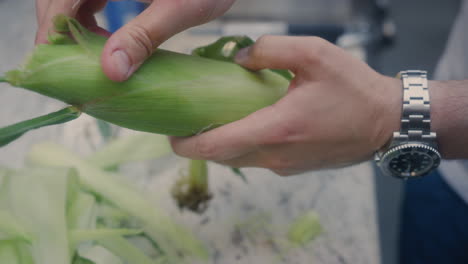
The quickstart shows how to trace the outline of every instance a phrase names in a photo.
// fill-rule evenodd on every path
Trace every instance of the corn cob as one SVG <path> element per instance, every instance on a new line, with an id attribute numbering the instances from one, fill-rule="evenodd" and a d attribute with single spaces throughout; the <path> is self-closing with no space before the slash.
<path id="1" fill-rule="evenodd" d="M 186 55 L 158 49 L 127 82 L 119 83 L 111 81 L 103 73 L 100 63 L 100 55 L 106 39 L 89 31 L 72 18 L 59 16 L 54 19 L 56 33 L 49 37 L 50 44 L 38 45 L 25 65 L 20 69 L 7 72 L 0 81 L 5 81 L 16 87 L 21 87 L 63 101 L 92 116 L 120 126 L 136 130 L 178 136 L 190 136 L 240 119 L 257 110 L 272 104 L 281 98 L 287 92 L 288 80 L 269 70 L 251 72 L 233 63 L 190 55 Z M 199 55 L 207 54 L 202 49 L 194 53 Z"/>

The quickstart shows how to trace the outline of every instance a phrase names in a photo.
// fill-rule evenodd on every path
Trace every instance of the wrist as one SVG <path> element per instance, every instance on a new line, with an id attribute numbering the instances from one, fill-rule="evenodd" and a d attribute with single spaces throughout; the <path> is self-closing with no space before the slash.
<path id="1" fill-rule="evenodd" d="M 383 75 L 382 74 L 380 84 L 382 88 L 380 92 L 378 91 L 379 100 L 377 101 L 379 105 L 380 110 L 377 117 L 376 128 L 377 128 L 374 146 L 376 151 L 383 148 L 392 138 L 394 131 L 399 131 L 401 124 L 401 117 L 403 101 L 403 90 L 401 80 Z"/>
<path id="2" fill-rule="evenodd" d="M 437 133 L 437 138 L 439 149 L 443 158 L 452 159 L 466 158 L 466 147 L 468 144 L 468 140 L 465 134 L 468 129 L 468 120 L 467 116 L 468 112 L 466 106 L 466 97 L 468 94 L 465 81 L 429 81 L 429 89 L 431 100 L 431 129 Z"/>
<path id="3" fill-rule="evenodd" d="M 437 135 L 437 141 L 439 144 L 441 137 L 445 133 L 440 129 L 443 127 L 440 116 L 441 115 L 441 111 L 440 106 L 444 104 L 441 102 L 442 98 L 440 92 L 440 82 L 438 81 L 429 81 L 428 83 L 430 99 L 431 99 L 431 130 L 435 132 Z M 439 150 L 441 150 L 440 147 L 440 143 L 439 146 Z M 444 157 L 442 150 L 441 153 Z"/>

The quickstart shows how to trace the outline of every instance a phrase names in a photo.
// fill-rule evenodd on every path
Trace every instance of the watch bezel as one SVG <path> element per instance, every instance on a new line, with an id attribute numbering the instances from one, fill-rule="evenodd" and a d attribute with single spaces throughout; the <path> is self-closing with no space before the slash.
<path id="1" fill-rule="evenodd" d="M 395 177 L 405 179 L 422 177 L 430 173 L 434 169 L 438 167 L 442 159 L 440 154 L 437 149 L 429 145 L 422 143 L 416 143 L 405 143 L 392 147 L 382 155 L 380 159 L 379 164 L 384 173 Z M 408 149 L 415 150 L 419 153 L 423 153 L 431 157 L 432 162 L 428 168 L 420 172 L 411 172 L 397 173 L 390 168 L 390 162 L 397 157 L 405 153 L 406 154 Z"/>

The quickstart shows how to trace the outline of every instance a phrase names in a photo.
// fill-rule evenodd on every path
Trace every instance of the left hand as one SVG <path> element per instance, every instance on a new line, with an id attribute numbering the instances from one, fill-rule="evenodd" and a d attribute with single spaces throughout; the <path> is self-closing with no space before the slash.
<path id="1" fill-rule="evenodd" d="M 239 53 L 236 59 L 239 64 L 251 70 L 270 69 L 289 69 L 296 75 L 286 96 L 273 105 L 262 109 L 242 119 L 196 136 L 185 138 L 171 138 L 173 149 L 177 154 L 195 159 L 211 160 L 234 167 L 261 167 L 270 169 L 281 175 L 288 175 L 316 169 L 345 166 L 367 160 L 390 139 L 393 131 L 398 129 L 401 110 L 401 85 L 399 80 L 378 74 L 363 62 L 330 43 L 317 37 L 291 37 L 265 36 L 258 40 L 255 45 Z"/>
<path id="2" fill-rule="evenodd" d="M 174 35 L 188 28 L 208 22 L 220 16 L 230 8 L 235 0 L 137 0 L 150 4 L 144 11 L 129 22 L 112 35 L 97 24 L 95 14 L 104 7 L 109 0 L 36 0 L 36 13 L 38 25 L 38 30 L 36 36 L 36 44 L 47 43 L 47 36 L 52 27 L 52 18 L 59 14 L 63 14 L 75 18 L 88 29 L 96 33 L 109 37 L 101 55 L 101 62 L 104 72 L 109 79 L 120 82 L 127 80 L 156 49 L 161 44 Z"/>

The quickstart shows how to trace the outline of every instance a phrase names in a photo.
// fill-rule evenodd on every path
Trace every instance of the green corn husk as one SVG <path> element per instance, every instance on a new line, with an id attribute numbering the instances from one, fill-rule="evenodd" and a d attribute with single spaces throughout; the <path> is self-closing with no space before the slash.
<path id="1" fill-rule="evenodd" d="M 72 106 L 63 109 L 59 111 L 52 113 L 39 117 L 28 120 L 6 127 L 0 128 L 0 147 L 4 146 L 15 140 L 24 134 L 31 130 L 47 126 L 61 124 L 78 118 L 81 114 L 79 110 Z"/>
<path id="2" fill-rule="evenodd" d="M 74 19 L 59 15 L 54 21 L 57 33 L 49 38 L 50 44 L 37 46 L 26 64 L 20 69 L 7 72 L 3 80 L 15 86 L 24 88 L 65 102 L 92 116 L 120 126 L 142 131 L 178 136 L 187 136 L 196 134 L 242 118 L 253 112 L 276 102 L 287 92 L 288 82 L 285 78 L 269 70 L 251 72 L 233 63 L 190 55 L 186 55 L 158 49 L 127 82 L 119 83 L 110 81 L 101 70 L 100 57 L 106 39 L 87 30 Z"/>
<path id="3" fill-rule="evenodd" d="M 144 230 L 152 240 L 157 242 L 160 247 L 171 260 L 171 263 L 186 263 L 182 260 L 186 257 L 194 257 L 198 259 L 206 259 L 208 256 L 205 246 L 193 237 L 192 234 L 183 227 L 176 224 L 166 215 L 148 201 L 141 193 L 124 180 L 117 180 L 118 176 L 112 173 L 100 170 L 57 144 L 43 143 L 34 146 L 28 156 L 28 164 L 38 167 L 69 167 L 76 168 L 80 176 L 80 184 L 83 188 L 107 201 L 128 214 L 140 220 Z"/>
<path id="4" fill-rule="evenodd" d="M 318 214 L 313 211 L 309 211 L 304 214 L 296 218 L 292 225 L 290 227 L 288 233 L 288 237 L 289 241 L 296 245 L 300 246 L 304 246 L 308 243 L 314 239 L 323 232 L 322 227 L 320 223 Z"/>

